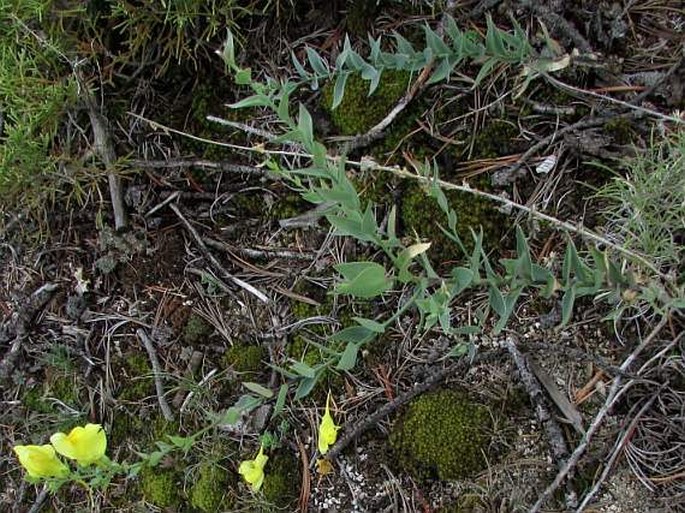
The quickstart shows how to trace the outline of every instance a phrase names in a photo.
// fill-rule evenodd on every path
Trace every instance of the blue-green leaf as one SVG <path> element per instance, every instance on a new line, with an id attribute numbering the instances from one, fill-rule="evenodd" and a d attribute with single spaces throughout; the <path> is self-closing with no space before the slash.
<path id="1" fill-rule="evenodd" d="M 357 357 L 359 345 L 354 343 L 348 343 L 345 348 L 335 369 L 346 371 L 353 369 L 356 364 Z"/>
<path id="2" fill-rule="evenodd" d="M 575 286 L 570 286 L 566 291 L 562 299 L 562 319 L 561 324 L 566 325 L 570 321 L 572 316 L 574 303 L 576 298 L 576 291 Z"/>
<path id="3" fill-rule="evenodd" d="M 306 71 L 304 67 L 296 56 L 294 52 L 292 52 L 291 55 L 291 59 L 294 66 L 298 74 L 299 74 L 301 78 L 306 79 L 311 79 L 310 74 Z"/>
<path id="4" fill-rule="evenodd" d="M 306 49 L 306 53 L 310 64 L 312 68 L 319 77 L 325 77 L 329 74 L 327 65 L 320 55 L 311 47 L 307 46 Z"/>
<path id="5" fill-rule="evenodd" d="M 316 370 L 305 363 L 300 361 L 295 361 L 291 366 L 292 370 L 299 375 L 306 378 L 314 378 L 316 375 Z"/>
<path id="6" fill-rule="evenodd" d="M 283 411 L 287 397 L 287 394 L 289 390 L 288 384 L 282 384 L 279 389 L 277 398 L 271 418 L 273 419 L 279 415 Z"/>
<path id="7" fill-rule="evenodd" d="M 332 109 L 336 109 L 341 103 L 344 97 L 345 87 L 349 76 L 349 72 L 339 72 L 336 78 L 334 85 L 333 94 Z"/>
<path id="8" fill-rule="evenodd" d="M 469 287 L 470 287 L 473 281 L 474 274 L 472 270 L 464 267 L 457 267 L 452 269 L 451 274 L 454 281 L 451 292 L 451 296 L 456 296 L 462 292 Z"/>
<path id="9" fill-rule="evenodd" d="M 432 54 L 437 57 L 442 57 L 451 54 L 450 48 L 446 45 L 441 37 L 427 25 L 424 25 L 424 29 L 426 42 L 427 46 L 432 49 Z"/>
<path id="10" fill-rule="evenodd" d="M 231 30 L 227 28 L 227 35 L 226 40 L 222 54 L 222 58 L 227 66 L 232 69 L 236 68 L 235 53 L 234 39 Z"/>
<path id="11" fill-rule="evenodd" d="M 504 298 L 502 294 L 499 289 L 493 286 L 489 286 L 489 304 L 497 314 L 501 317 L 505 315 L 506 310 L 506 306 Z"/>
<path id="12" fill-rule="evenodd" d="M 319 377 L 318 375 L 311 378 L 305 378 L 300 381 L 296 390 L 294 397 L 294 401 L 300 400 L 309 395 L 314 388 L 318 381 Z"/>
<path id="13" fill-rule="evenodd" d="M 334 267 L 344 276 L 345 280 L 336 285 L 335 292 L 339 294 L 349 294 L 361 298 L 373 298 L 387 291 L 392 285 L 392 280 L 388 278 L 384 267 L 379 264 L 372 262 L 354 262 L 339 264 Z"/>
<path id="14" fill-rule="evenodd" d="M 314 140 L 313 131 L 313 121 L 311 115 L 301 102 L 299 105 L 298 128 L 302 135 L 303 143 L 306 148 L 311 148 L 313 144 Z"/>
<path id="15" fill-rule="evenodd" d="M 271 106 L 271 100 L 267 96 L 263 95 L 253 95 L 237 102 L 226 105 L 230 108 L 237 109 L 255 107 Z"/>
<path id="16" fill-rule="evenodd" d="M 338 342 L 354 343 L 359 345 L 372 341 L 376 334 L 371 330 L 363 326 L 359 325 L 345 328 L 335 333 L 330 337 L 331 341 Z"/>
<path id="17" fill-rule="evenodd" d="M 385 325 L 374 320 L 360 317 L 352 317 L 356 322 L 363 327 L 375 333 L 384 333 L 386 328 Z"/>
<path id="18" fill-rule="evenodd" d="M 250 391 L 255 393 L 260 396 L 265 397 L 263 398 L 269 399 L 273 397 L 273 391 L 257 383 L 253 382 L 242 382 L 242 385 Z"/>

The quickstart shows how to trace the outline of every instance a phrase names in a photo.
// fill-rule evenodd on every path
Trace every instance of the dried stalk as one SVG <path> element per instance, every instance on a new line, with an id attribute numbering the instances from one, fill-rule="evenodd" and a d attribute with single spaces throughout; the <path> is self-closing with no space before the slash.
<path id="1" fill-rule="evenodd" d="M 220 263 L 209 250 L 199 234 L 191 224 L 180 211 L 177 205 L 171 203 L 169 206 L 179 218 L 194 240 L 203 255 L 222 278 L 237 285 L 252 294 L 265 304 L 270 302 L 269 297 L 248 283 L 230 274 Z"/>
<path id="2" fill-rule="evenodd" d="M 174 421 L 174 416 L 166 400 L 164 393 L 164 389 L 161 380 L 161 367 L 153 344 L 144 329 L 140 328 L 135 332 L 139 338 L 143 343 L 148 354 L 151 363 L 157 396 L 161 411 L 165 419 L 170 422 Z"/>
<path id="3" fill-rule="evenodd" d="M 616 399 L 621 389 L 622 379 L 621 375 L 617 375 L 604 403 L 590 425 L 584 437 L 563 466 L 557 474 L 554 480 L 545 490 L 528 513 L 537 513 L 566 479 L 571 476 L 590 443 L 594 435 L 600 427 L 608 413 L 613 406 Z M 642 352 L 656 337 L 667 322 L 668 318 L 665 315 L 648 335 L 623 362 L 620 367 L 621 371 L 626 372 L 632 364 Z"/>

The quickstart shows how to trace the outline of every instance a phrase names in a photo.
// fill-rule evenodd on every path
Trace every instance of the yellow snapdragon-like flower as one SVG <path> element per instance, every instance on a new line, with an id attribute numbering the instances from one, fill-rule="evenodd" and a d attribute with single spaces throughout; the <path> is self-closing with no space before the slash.
<path id="1" fill-rule="evenodd" d="M 52 445 L 41 445 L 43 446 L 29 445 L 27 446 L 17 445 L 13 449 L 18 458 L 20 463 L 31 477 L 40 478 L 63 477 L 67 475 L 69 471 L 67 467 L 57 456 Z"/>
<path id="2" fill-rule="evenodd" d="M 250 486 L 253 492 L 258 492 L 263 484 L 264 478 L 264 468 L 269 458 L 263 454 L 263 446 L 261 446 L 258 454 L 254 460 L 248 460 L 241 462 L 238 472 Z"/>
<path id="3" fill-rule="evenodd" d="M 107 443 L 105 432 L 100 424 L 87 424 L 83 427 L 76 427 L 71 430 L 69 434 L 57 433 L 51 436 L 50 440 L 55 450 L 60 454 L 68 458 L 76 460 L 81 465 L 89 465 L 101 459 L 105 454 Z"/>
<path id="4" fill-rule="evenodd" d="M 329 410 L 329 405 L 331 396 L 329 391 L 326 402 L 325 412 L 323 417 L 319 426 L 318 447 L 320 453 L 325 455 L 330 446 L 334 444 L 337 438 L 337 431 L 341 428 L 335 424 Z"/>

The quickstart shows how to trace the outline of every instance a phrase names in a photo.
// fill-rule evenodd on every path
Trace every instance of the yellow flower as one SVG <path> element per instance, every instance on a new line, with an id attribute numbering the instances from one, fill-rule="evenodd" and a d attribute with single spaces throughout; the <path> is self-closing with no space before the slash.
<path id="1" fill-rule="evenodd" d="M 318 446 L 319 452 L 322 454 L 326 454 L 330 446 L 335 443 L 337 436 L 337 432 L 340 428 L 340 426 L 335 425 L 332 416 L 330 415 L 329 406 L 331 396 L 329 391 L 326 403 L 325 412 L 319 427 Z"/>
<path id="2" fill-rule="evenodd" d="M 85 427 L 76 427 L 72 429 L 68 435 L 63 433 L 56 433 L 51 436 L 50 440 L 56 451 L 60 454 L 68 458 L 76 460 L 81 465 L 89 465 L 101 459 L 105 454 L 107 442 L 105 433 L 101 425 L 97 424 L 86 424 Z"/>
<path id="3" fill-rule="evenodd" d="M 27 446 L 17 445 L 13 449 L 18 458 L 20 463 L 26 470 L 31 477 L 40 478 L 59 477 L 63 477 L 67 475 L 68 469 L 64 463 L 56 456 L 54 448 L 50 445 L 41 445 L 43 446 L 29 445 Z"/>
<path id="4" fill-rule="evenodd" d="M 251 487 L 252 491 L 256 493 L 260 490 L 264 480 L 264 469 L 269 457 L 263 454 L 263 446 L 261 446 L 258 454 L 254 460 L 248 460 L 241 462 L 238 472 L 242 475 L 245 480 Z"/>

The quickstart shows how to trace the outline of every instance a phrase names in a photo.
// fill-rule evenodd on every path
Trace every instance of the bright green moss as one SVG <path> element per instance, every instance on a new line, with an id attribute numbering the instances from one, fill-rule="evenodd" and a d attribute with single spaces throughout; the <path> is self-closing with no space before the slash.
<path id="1" fill-rule="evenodd" d="M 490 415 L 486 408 L 473 402 L 461 392 L 446 390 L 422 396 L 412 402 L 404 415 L 396 422 L 390 437 L 390 441 L 398 462 L 402 468 L 418 478 L 423 479 L 436 477 L 443 480 L 455 480 L 470 476 L 484 468 L 486 463 L 483 453 L 487 450 L 489 441 L 488 432 L 491 427 Z"/>
<path id="2" fill-rule="evenodd" d="M 183 332 L 183 340 L 188 344 L 194 345 L 206 339 L 212 332 L 213 328 L 209 322 L 199 315 L 193 312 L 188 319 Z"/>
<path id="3" fill-rule="evenodd" d="M 415 232 L 420 239 L 432 243 L 428 255 L 434 264 L 440 266 L 458 261 L 464 257 L 458 246 L 441 230 L 440 226 L 447 227 L 447 219 L 435 200 L 418 184 L 410 184 L 402 196 L 400 211 L 401 225 L 406 236 L 413 236 Z M 474 246 L 471 228 L 477 233 L 482 226 L 483 232 L 483 246 L 486 251 L 492 250 L 498 246 L 506 224 L 504 216 L 488 201 L 464 192 L 454 191 L 445 191 L 450 206 L 457 214 L 456 232 L 469 253 Z"/>
<path id="4" fill-rule="evenodd" d="M 230 493 L 229 482 L 229 472 L 216 464 L 201 464 L 196 480 L 190 490 L 190 504 L 196 509 L 205 513 L 211 513 L 230 510 L 233 506 L 233 498 Z"/>
<path id="5" fill-rule="evenodd" d="M 290 454 L 279 453 L 271 457 L 266 468 L 263 490 L 266 499 L 278 508 L 287 508 L 291 507 L 298 497 L 300 488 L 300 480 L 299 463 L 297 459 Z"/>
<path id="6" fill-rule="evenodd" d="M 355 135 L 364 133 L 384 118 L 406 91 L 410 75 L 405 72 L 389 70 L 384 71 L 378 87 L 371 97 L 368 96 L 369 83 L 356 74 L 350 76 L 346 84 L 345 93 L 341 104 L 336 109 L 332 109 L 334 83 L 327 84 L 322 91 L 322 105 L 330 113 L 333 124 L 342 135 Z"/>
<path id="7" fill-rule="evenodd" d="M 182 478 L 182 474 L 172 469 L 165 469 L 158 467 L 144 467 L 140 474 L 140 480 L 142 493 L 145 500 L 150 503 L 160 508 L 175 508 L 181 503 Z"/>
<path id="8" fill-rule="evenodd" d="M 236 372 L 260 372 L 264 367 L 262 361 L 264 357 L 264 348 L 260 345 L 237 343 L 227 350 L 223 358 L 224 363 L 227 367 L 231 367 Z"/>
<path id="9" fill-rule="evenodd" d="M 120 369 L 123 374 L 123 379 L 120 380 L 121 387 L 118 399 L 126 401 L 138 401 L 153 394 L 154 392 L 154 384 L 151 375 L 152 370 L 147 356 L 140 352 L 135 352 L 125 356 Z"/>

